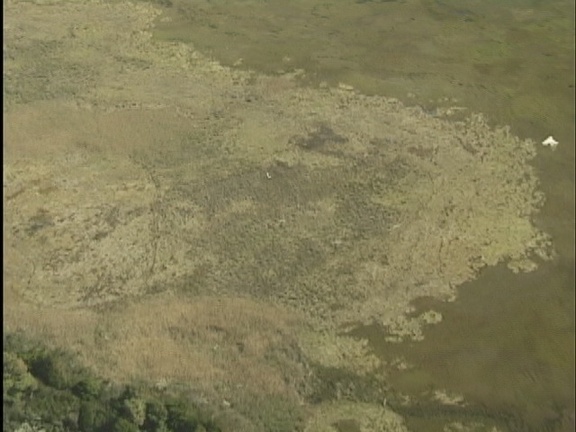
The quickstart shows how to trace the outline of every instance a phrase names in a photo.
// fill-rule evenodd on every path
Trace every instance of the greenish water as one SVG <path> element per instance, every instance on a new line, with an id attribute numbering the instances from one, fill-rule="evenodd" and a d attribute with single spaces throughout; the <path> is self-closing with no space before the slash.
<path id="1" fill-rule="evenodd" d="M 433 112 L 438 106 L 457 105 L 485 114 L 493 124 L 510 124 L 514 133 L 539 142 L 551 134 L 561 143 L 555 151 L 542 146 L 535 162 L 547 200 L 534 222 L 552 236 L 559 257 L 554 262 L 542 264 L 536 272 L 515 275 L 504 267 L 485 269 L 477 280 L 460 287 L 458 300 L 450 304 L 421 298 L 415 305 L 418 310 L 436 309 L 444 315 L 443 323 L 426 328 L 424 342 L 395 344 L 384 343 L 385 330 L 371 327 L 357 330 L 356 334 L 367 337 L 375 351 L 385 359 L 400 355 L 417 367 L 391 377 L 396 390 L 417 396 L 434 387 L 461 393 L 493 415 L 500 413 L 516 421 L 506 423 L 512 431 L 574 430 L 574 240 L 574 2 L 570 0 L 464 0 L 346 1 L 342 0 L 194 1 L 174 0 L 164 17 L 171 17 L 171 22 L 159 19 L 155 34 L 158 39 L 188 42 L 225 64 L 276 74 L 303 68 L 305 85 L 346 83 L 365 93 L 397 97 L 408 104 L 418 104 Z M 413 430 L 441 430 L 442 420 L 419 419 L 414 415 Z"/>
<path id="2" fill-rule="evenodd" d="M 574 333 L 573 296 L 574 277 L 570 268 L 545 267 L 533 273 L 510 276 L 506 266 L 499 266 L 482 273 L 478 279 L 461 287 L 456 303 L 445 303 L 428 298 L 421 298 L 414 302 L 416 315 L 431 309 L 441 312 L 444 318 L 442 324 L 429 326 L 425 331 L 425 339 L 420 342 L 395 344 L 382 342 L 383 329 L 372 326 L 355 330 L 355 334 L 367 337 L 378 355 L 389 360 L 399 357 L 405 358 L 415 367 L 391 377 L 392 387 L 412 395 L 425 394 L 432 389 L 447 388 L 454 392 L 465 395 L 470 402 L 481 405 L 491 415 L 507 412 L 518 423 L 515 430 L 574 430 L 568 421 L 574 397 Z M 559 428 L 563 421 L 565 429 Z"/>

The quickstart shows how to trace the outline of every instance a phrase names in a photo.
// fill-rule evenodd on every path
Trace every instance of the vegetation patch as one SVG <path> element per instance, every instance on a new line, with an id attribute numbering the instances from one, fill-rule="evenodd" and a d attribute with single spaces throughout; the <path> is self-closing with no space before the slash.
<path id="1" fill-rule="evenodd" d="M 72 354 L 61 350 L 53 350 L 17 334 L 5 334 L 3 342 L 4 372 L 3 379 L 3 431 L 15 431 L 25 429 L 36 431 L 123 432 L 193 432 L 198 431 L 217 432 L 222 430 L 215 418 L 214 412 L 205 407 L 198 407 L 181 396 L 171 396 L 144 385 L 122 386 L 100 378 L 87 369 L 81 366 Z"/>

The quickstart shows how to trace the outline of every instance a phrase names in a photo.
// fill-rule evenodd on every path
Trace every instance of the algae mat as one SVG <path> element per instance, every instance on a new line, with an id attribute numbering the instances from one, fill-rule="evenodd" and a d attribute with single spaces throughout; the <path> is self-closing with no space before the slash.
<path id="1" fill-rule="evenodd" d="M 4 171 L 5 329 L 35 331 L 76 349 L 88 364 L 118 380 L 136 378 L 190 383 L 213 402 L 225 398 L 227 412 L 243 430 L 290 430 L 297 424 L 336 429 L 350 423 L 363 430 L 404 430 L 402 420 L 380 401 L 346 405 L 347 418 L 336 417 L 338 406 L 311 404 L 315 367 L 344 369 L 386 385 L 387 365 L 371 354 L 365 342 L 340 335 L 357 323 L 387 325 L 396 339 L 421 337 L 421 325 L 442 319 L 431 311 L 412 318 L 410 302 L 421 295 L 452 299 L 455 286 L 473 278 L 480 268 L 506 261 L 514 271 L 531 271 L 554 254 L 549 238 L 529 221 L 543 203 L 534 172 L 527 162 L 535 156 L 535 143 L 514 137 L 507 128 L 490 128 L 479 114 L 451 122 L 449 109 L 438 117 L 390 98 L 362 95 L 345 85 L 312 89 L 299 86 L 302 73 L 267 75 L 224 67 L 187 45 L 152 41 L 151 30 L 160 10 L 146 3 L 110 2 L 4 2 Z"/>

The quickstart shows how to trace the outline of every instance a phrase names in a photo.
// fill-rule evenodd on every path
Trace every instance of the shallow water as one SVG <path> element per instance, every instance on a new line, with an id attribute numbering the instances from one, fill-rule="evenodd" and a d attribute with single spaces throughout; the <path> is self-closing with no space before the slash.
<path id="1" fill-rule="evenodd" d="M 307 85 L 348 83 L 364 93 L 397 97 L 408 104 L 422 105 L 432 112 L 439 106 L 459 105 L 484 114 L 495 124 L 510 124 L 514 133 L 539 142 L 551 134 L 561 143 L 555 151 L 542 146 L 535 162 L 547 200 L 534 222 L 552 236 L 558 259 L 542 264 L 536 272 L 515 275 L 503 266 L 484 270 L 476 281 L 461 286 L 457 300 L 451 304 L 421 298 L 415 305 L 418 310 L 434 309 L 443 313 L 443 323 L 426 328 L 424 342 L 396 344 L 384 343 L 385 330 L 371 327 L 358 330 L 357 334 L 368 337 L 375 351 L 386 358 L 401 355 L 416 368 L 391 377 L 396 390 L 415 395 L 435 387 L 457 392 L 493 413 L 504 413 L 521 420 L 507 426 L 512 430 L 573 430 L 574 406 L 574 96 L 574 3 L 570 0 L 544 1 L 535 0 L 305 1 L 175 1 L 167 15 L 172 21 L 159 20 L 155 35 L 158 39 L 190 42 L 222 63 L 272 73 L 304 69 Z M 424 424 L 415 418 L 413 427 L 420 431 Z"/>
<path id="2" fill-rule="evenodd" d="M 547 266 L 532 273 L 511 276 L 506 266 L 498 266 L 482 273 L 478 279 L 461 287 L 456 303 L 445 303 L 428 298 L 418 299 L 414 304 L 416 308 L 415 314 L 431 309 L 441 312 L 444 319 L 441 324 L 429 326 L 425 331 L 425 339 L 420 342 L 396 344 L 382 342 L 383 329 L 372 327 L 357 329 L 355 334 L 367 337 L 378 355 L 389 360 L 399 357 L 407 359 L 414 367 L 391 377 L 392 384 L 397 390 L 415 395 L 426 393 L 432 388 L 446 388 L 456 393 L 466 395 L 466 400 L 483 405 L 490 413 L 507 412 L 525 423 L 515 430 L 557 430 L 561 417 L 570 414 L 563 411 L 573 404 L 574 358 L 574 338 L 573 291 L 567 288 L 574 285 L 574 278 L 570 270 Z M 550 286 L 563 288 L 550 290 Z M 550 429 L 546 429 L 546 425 L 555 425 Z"/>

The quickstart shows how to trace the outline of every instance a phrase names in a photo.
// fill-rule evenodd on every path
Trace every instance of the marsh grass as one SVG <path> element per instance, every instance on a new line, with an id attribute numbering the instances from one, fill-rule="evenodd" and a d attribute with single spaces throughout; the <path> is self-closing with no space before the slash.
<path id="1" fill-rule="evenodd" d="M 258 428 L 264 428 L 269 418 L 276 417 L 275 424 L 285 424 L 278 430 L 289 430 L 303 417 L 302 404 L 308 390 L 308 380 L 311 372 L 295 340 L 298 327 L 297 321 L 292 314 L 261 303 L 239 298 L 194 298 L 190 299 L 162 296 L 135 304 L 126 304 L 114 311 L 98 313 L 83 310 L 50 312 L 46 310 L 33 312 L 14 308 L 5 309 L 5 315 L 10 323 L 7 330 L 37 335 L 54 347 L 66 347 L 78 353 L 81 362 L 106 378 L 121 383 L 141 382 L 164 383 L 166 387 L 184 388 L 195 402 L 222 407 L 225 400 L 232 404 L 230 409 Z M 277 411 L 279 406 L 284 406 L 283 411 Z"/>
<path id="2" fill-rule="evenodd" d="M 347 369 L 378 367 L 362 344 L 347 344 L 333 335 L 352 322 L 401 323 L 411 299 L 424 295 L 449 297 L 455 285 L 473 277 L 481 267 L 507 258 L 523 259 L 532 248 L 548 259 L 549 239 L 528 220 L 541 203 L 534 172 L 526 163 L 535 154 L 533 143 L 516 139 L 506 128 L 491 130 L 480 115 L 453 124 L 389 98 L 363 96 L 348 88 L 301 88 L 294 76 L 260 77 L 255 73 L 225 68 L 186 45 L 153 41 L 150 30 L 161 11 L 148 3 L 94 1 L 79 6 L 64 2 L 5 2 L 4 9 L 11 18 L 6 29 L 5 186 L 10 203 L 5 216 L 5 329 L 26 331 L 79 353 L 81 360 L 108 378 L 124 382 L 135 380 L 188 385 L 196 396 L 224 406 L 234 416 L 263 430 L 268 421 L 282 429 L 300 421 L 309 387 L 310 357 Z M 302 344 L 303 329 L 322 338 L 315 352 Z M 263 404 L 261 414 L 250 404 Z"/>

